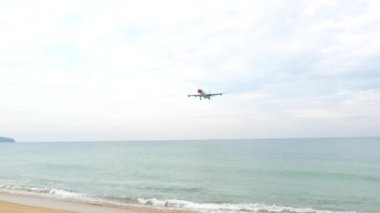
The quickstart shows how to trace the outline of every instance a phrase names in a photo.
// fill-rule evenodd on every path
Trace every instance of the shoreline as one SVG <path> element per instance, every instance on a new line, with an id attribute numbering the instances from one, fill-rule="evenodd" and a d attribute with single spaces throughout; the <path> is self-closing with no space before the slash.
<path id="1" fill-rule="evenodd" d="M 0 208 L 1 212 L 8 213 L 106 213 L 161 213 L 165 212 L 178 213 L 190 213 L 193 211 L 170 209 L 163 209 L 144 207 L 126 207 L 106 206 L 98 204 L 93 204 L 87 203 L 62 200 L 52 198 L 40 197 L 31 195 L 15 194 L 4 192 L 0 192 Z"/>

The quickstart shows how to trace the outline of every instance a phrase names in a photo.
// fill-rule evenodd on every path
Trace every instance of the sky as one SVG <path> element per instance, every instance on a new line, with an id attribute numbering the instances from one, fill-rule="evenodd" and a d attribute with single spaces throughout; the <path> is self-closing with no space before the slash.
<path id="1" fill-rule="evenodd" d="M 352 0 L 300 0 L 296 1 L 266 0 L 231 1 L 227 0 L 141 1 L 108 0 L 28 1 L 0 1 L 0 135 L 14 138 L 20 142 L 53 141 L 160 140 L 195 139 L 314 137 L 380 137 L 380 1 Z M 187 97 L 188 94 L 195 94 L 198 88 L 213 92 L 229 92 L 207 101 Z"/>

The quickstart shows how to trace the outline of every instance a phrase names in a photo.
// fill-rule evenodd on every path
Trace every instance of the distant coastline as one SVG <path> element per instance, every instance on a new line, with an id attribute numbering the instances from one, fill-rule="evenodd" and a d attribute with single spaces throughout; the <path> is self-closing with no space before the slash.
<path id="1" fill-rule="evenodd" d="M 0 136 L 0 143 L 12 142 L 16 142 L 13 138 L 9 138 L 3 137 Z"/>

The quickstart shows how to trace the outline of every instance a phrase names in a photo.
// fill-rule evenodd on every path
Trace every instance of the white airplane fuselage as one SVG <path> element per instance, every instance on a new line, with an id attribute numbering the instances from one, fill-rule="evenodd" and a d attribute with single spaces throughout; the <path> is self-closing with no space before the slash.
<path id="1" fill-rule="evenodd" d="M 200 96 L 199 95 L 200 99 L 205 98 L 206 99 L 210 99 L 211 96 L 207 93 L 202 90 L 203 89 L 198 89 L 197 91 Z"/>

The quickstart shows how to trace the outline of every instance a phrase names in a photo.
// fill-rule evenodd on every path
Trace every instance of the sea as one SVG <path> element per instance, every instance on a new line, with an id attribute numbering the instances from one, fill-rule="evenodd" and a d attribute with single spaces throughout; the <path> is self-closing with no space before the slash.
<path id="1" fill-rule="evenodd" d="M 148 141 L 60 142 L 0 143 L 0 193 L 24 194 L 80 202 L 125 207 L 131 206 L 167 209 L 179 209 L 203 212 L 306 213 L 380 213 L 380 138 L 299 138 L 295 139 L 194 140 Z"/>

